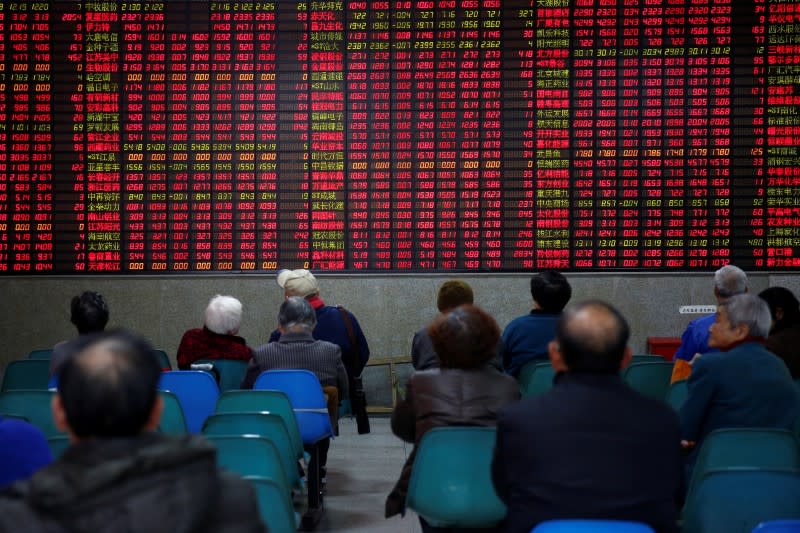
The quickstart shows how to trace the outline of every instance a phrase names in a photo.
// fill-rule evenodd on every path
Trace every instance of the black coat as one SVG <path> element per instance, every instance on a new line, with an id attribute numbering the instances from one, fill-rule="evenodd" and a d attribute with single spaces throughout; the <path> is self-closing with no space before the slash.
<path id="1" fill-rule="evenodd" d="M 679 425 L 676 413 L 665 403 L 642 396 L 625 385 L 617 375 L 558 374 L 553 390 L 543 395 L 528 398 L 499 411 L 497 442 L 492 468 L 493 481 L 498 494 L 508 507 L 505 532 L 527 533 L 540 522 L 553 519 L 584 518 L 634 520 L 647 523 L 659 533 L 677 533 L 678 503 L 683 491 Z"/>

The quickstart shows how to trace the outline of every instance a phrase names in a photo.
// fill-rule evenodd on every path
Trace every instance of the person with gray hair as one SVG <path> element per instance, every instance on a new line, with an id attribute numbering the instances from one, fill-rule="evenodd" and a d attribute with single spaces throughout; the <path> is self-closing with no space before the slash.
<path id="1" fill-rule="evenodd" d="M 183 334 L 177 353 L 177 360 L 179 369 L 184 370 L 190 369 L 193 362 L 200 360 L 230 359 L 248 361 L 252 358 L 252 350 L 247 345 L 245 339 L 237 335 L 241 324 L 243 309 L 242 303 L 237 299 L 231 296 L 217 295 L 210 300 L 204 312 L 204 324 L 203 328 L 190 329 Z"/>
<path id="2" fill-rule="evenodd" d="M 674 357 L 674 367 L 671 381 L 673 382 L 685 379 L 691 374 L 693 361 L 698 354 L 719 351 L 709 345 L 709 328 L 717 316 L 713 313 L 691 321 L 682 335 L 681 343 Z M 738 267 L 729 264 L 722 267 L 714 273 L 713 292 L 719 306 L 730 297 L 748 292 L 748 281 L 746 273 Z"/>
<path id="3" fill-rule="evenodd" d="M 696 451 L 709 433 L 719 428 L 759 427 L 792 429 L 800 414 L 800 394 L 784 362 L 766 349 L 763 344 L 770 327 L 771 320 L 768 304 L 756 295 L 741 294 L 730 297 L 720 304 L 710 330 L 709 345 L 722 351 L 718 353 L 707 353 L 696 359 L 692 373 L 688 381 L 688 396 L 680 411 L 682 446 L 693 451 L 687 458 L 688 469 L 694 464 Z"/>

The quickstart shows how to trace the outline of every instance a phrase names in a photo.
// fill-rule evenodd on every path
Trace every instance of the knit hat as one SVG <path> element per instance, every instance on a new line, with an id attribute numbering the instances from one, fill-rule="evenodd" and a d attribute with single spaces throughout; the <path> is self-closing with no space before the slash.
<path id="1" fill-rule="evenodd" d="M 469 284 L 461 280 L 456 279 L 444 282 L 438 291 L 437 306 L 440 312 L 452 309 L 461 305 L 473 303 L 473 291 Z"/>
<path id="2" fill-rule="evenodd" d="M 277 283 L 285 292 L 291 296 L 307 297 L 307 296 L 319 293 L 319 287 L 316 279 L 311 272 L 305 269 L 298 269 L 294 270 L 280 270 L 277 277 Z"/>

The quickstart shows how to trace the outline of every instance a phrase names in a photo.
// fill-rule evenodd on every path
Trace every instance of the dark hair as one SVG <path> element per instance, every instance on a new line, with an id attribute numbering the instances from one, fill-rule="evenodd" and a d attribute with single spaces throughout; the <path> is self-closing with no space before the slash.
<path id="1" fill-rule="evenodd" d="M 613 306 L 598 300 L 591 300 L 568 307 L 557 323 L 556 338 L 562 358 L 570 371 L 596 373 L 615 373 L 619 371 L 630 334 L 629 327 L 624 317 Z"/>
<path id="2" fill-rule="evenodd" d="M 786 328 L 800 323 L 800 304 L 798 300 L 790 290 L 783 287 L 770 287 L 760 292 L 758 296 L 767 303 L 773 320 L 776 322 L 770 333 L 776 333 Z M 779 321 L 776 317 L 776 312 L 780 308 L 784 314 Z"/>
<path id="3" fill-rule="evenodd" d="M 122 330 L 114 330 L 80 338 L 74 355 L 66 359 L 59 373 L 58 393 L 64 408 L 69 426 L 76 436 L 83 438 L 94 437 L 104 438 L 133 436 L 141 433 L 149 418 L 157 397 L 157 389 L 161 370 L 149 343 L 138 335 Z"/>
<path id="4" fill-rule="evenodd" d="M 444 282 L 439 289 L 437 299 L 437 307 L 440 312 L 444 312 L 464 304 L 472 304 L 474 300 L 473 291 L 469 284 L 461 280 L 454 279 Z"/>
<path id="5" fill-rule="evenodd" d="M 476 306 L 467 304 L 460 306 L 449 312 L 438 315 L 430 325 L 427 330 L 434 348 L 438 355 L 442 368 L 476 368 L 483 365 L 496 355 L 497 344 L 500 337 L 500 330 L 495 320 L 487 313 Z"/>
<path id="6" fill-rule="evenodd" d="M 570 285 L 565 277 L 560 272 L 553 270 L 546 270 L 536 275 L 531 278 L 531 294 L 534 301 L 546 312 L 555 313 L 561 312 L 571 298 L 572 290 Z"/>
<path id="7" fill-rule="evenodd" d="M 73 297 L 71 301 L 71 322 L 75 325 L 80 335 L 103 331 L 109 319 L 109 310 L 104 298 L 99 293 L 90 291 L 85 291 L 81 295 Z"/>

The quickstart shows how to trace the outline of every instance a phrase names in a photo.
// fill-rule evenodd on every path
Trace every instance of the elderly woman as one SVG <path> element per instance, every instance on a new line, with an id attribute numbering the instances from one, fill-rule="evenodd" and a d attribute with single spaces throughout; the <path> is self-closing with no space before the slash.
<path id="1" fill-rule="evenodd" d="M 241 322 L 242 312 L 242 303 L 234 297 L 218 295 L 211 299 L 205 310 L 204 328 L 189 329 L 185 332 L 179 346 L 177 355 L 178 367 L 183 370 L 189 369 L 194 361 L 205 359 L 231 359 L 249 361 L 253 354 L 251 348 L 247 346 L 244 338 L 237 336 Z"/>
<path id="2" fill-rule="evenodd" d="M 459 425 L 480 426 L 495 426 L 497 411 L 502 407 L 519 399 L 519 390 L 515 379 L 501 373 L 487 363 L 495 356 L 500 333 L 499 327 L 493 318 L 480 308 L 472 305 L 462 305 L 449 312 L 438 315 L 427 329 L 442 368 L 415 372 L 408 381 L 405 399 L 395 407 L 391 422 L 393 432 L 403 440 L 418 444 L 425 432 L 435 427 Z M 387 518 L 403 511 L 415 453 L 411 451 L 397 484 L 387 498 L 385 512 Z M 437 531 L 421 519 L 423 531 Z"/>

